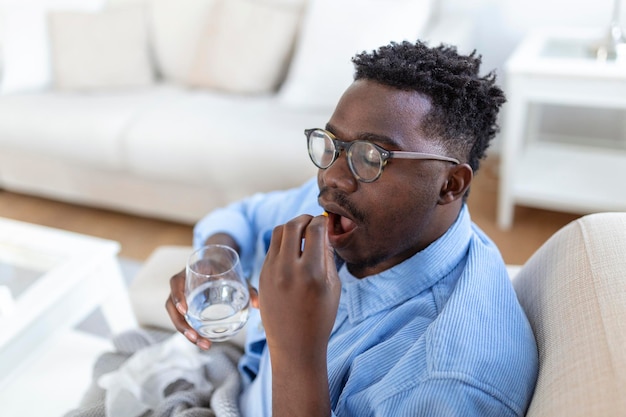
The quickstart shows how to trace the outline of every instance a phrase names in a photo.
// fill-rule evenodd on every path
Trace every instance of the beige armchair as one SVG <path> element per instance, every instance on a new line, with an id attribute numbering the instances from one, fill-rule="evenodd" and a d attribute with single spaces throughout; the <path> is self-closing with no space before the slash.
<path id="1" fill-rule="evenodd" d="M 519 299 L 528 317 L 536 337 L 539 351 L 539 375 L 534 395 L 527 414 L 532 417 L 577 416 L 626 416 L 626 213 L 602 213 L 585 216 L 567 225 L 557 232 L 532 256 L 515 277 L 513 281 Z"/>
<path id="2" fill-rule="evenodd" d="M 540 357 L 538 382 L 527 415 L 532 417 L 577 416 L 593 417 L 626 416 L 626 213 L 602 213 L 585 216 L 569 224 L 556 233 L 520 268 L 510 268 L 515 289 L 536 335 Z M 185 246 L 166 246 L 157 249 L 150 257 L 131 285 L 130 294 L 138 321 L 141 325 L 173 329 L 163 305 L 169 293 L 169 277 L 183 268 L 192 248 Z"/>

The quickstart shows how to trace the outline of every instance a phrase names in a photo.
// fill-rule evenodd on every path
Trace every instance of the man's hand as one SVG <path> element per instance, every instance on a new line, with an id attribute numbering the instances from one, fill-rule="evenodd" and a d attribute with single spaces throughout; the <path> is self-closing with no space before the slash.
<path id="1" fill-rule="evenodd" d="M 260 307 L 272 363 L 273 399 L 273 413 L 274 417 L 303 415 L 312 416 L 330 414 L 327 368 L 327 345 L 336 315 L 341 289 L 334 261 L 334 255 L 327 238 L 327 217 L 312 217 L 304 214 L 275 229 L 260 277 Z"/>
<path id="2" fill-rule="evenodd" d="M 165 307 L 175 328 L 181 333 L 190 341 L 202 349 L 206 350 L 210 348 L 211 342 L 207 339 L 202 337 L 186 322 L 185 317 L 188 308 L 184 293 L 185 287 L 186 271 L 184 269 L 170 278 L 170 295 L 166 301 Z M 205 245 L 214 244 L 220 244 L 232 247 L 239 253 L 239 247 L 234 239 L 230 236 L 226 234 L 220 233 L 212 236 L 207 239 Z M 255 307 L 258 306 L 258 296 L 255 288 L 249 287 L 250 293 L 251 305 Z"/>
<path id="3" fill-rule="evenodd" d="M 208 350 L 212 343 L 207 339 L 202 337 L 189 325 L 185 319 L 185 315 L 187 311 L 187 305 L 184 293 L 186 273 L 184 269 L 170 278 L 170 295 L 166 301 L 165 307 L 175 328 L 181 333 L 190 341 L 199 347 L 204 350 Z"/>

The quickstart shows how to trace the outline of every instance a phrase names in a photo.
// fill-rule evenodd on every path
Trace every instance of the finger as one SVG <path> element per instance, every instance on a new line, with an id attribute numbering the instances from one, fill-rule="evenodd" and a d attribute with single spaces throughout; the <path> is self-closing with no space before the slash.
<path id="1" fill-rule="evenodd" d="M 329 247 L 332 254 L 332 248 L 330 248 L 327 231 L 328 225 L 327 218 L 323 216 L 317 216 L 311 220 L 306 228 L 303 252 L 303 258 L 305 262 L 313 262 L 318 265 L 321 258 L 325 260 L 324 266 L 328 269 L 328 257 Z"/>
<path id="2" fill-rule="evenodd" d="M 279 254 L 281 245 L 284 225 L 280 225 L 273 228 L 272 235 L 271 234 L 270 244 L 267 251 L 266 257 L 266 261 Z"/>
<path id="3" fill-rule="evenodd" d="M 329 287 L 333 289 L 333 292 L 340 290 L 341 286 L 337 273 L 334 248 L 331 245 L 328 235 L 329 221 L 326 215 L 315 217 L 307 229 L 307 234 L 305 240 L 305 254 L 303 257 L 306 261 L 309 256 L 313 259 L 324 259 L 324 270 L 319 273 L 326 278 L 326 282 Z M 306 248 L 307 242 L 312 246 L 310 251 Z"/>
<path id="4" fill-rule="evenodd" d="M 183 270 L 170 278 L 170 298 L 172 302 L 178 311 L 181 315 L 185 315 L 187 311 L 187 305 L 184 293 L 186 273 L 184 269 Z"/>
<path id="5" fill-rule="evenodd" d="M 191 342 L 195 344 L 200 348 L 207 351 L 211 346 L 211 342 L 207 339 L 200 337 L 196 330 L 193 329 L 187 322 L 185 318 L 175 306 L 170 296 L 166 302 L 165 307 L 176 330 L 182 334 Z"/>
<path id="6" fill-rule="evenodd" d="M 309 215 L 301 215 L 291 220 L 284 225 L 280 251 L 289 259 L 297 259 L 301 256 L 303 245 L 303 240 L 305 236 L 305 232 L 313 217 Z"/>
<path id="7" fill-rule="evenodd" d="M 187 305 L 184 293 L 186 271 L 182 270 L 170 278 L 170 295 L 166 301 L 165 307 L 176 330 L 183 334 L 189 341 L 195 344 L 202 349 L 209 349 L 211 345 L 210 341 L 199 336 L 197 332 L 188 324 L 185 318 L 187 310 Z"/>
<path id="8" fill-rule="evenodd" d="M 181 315 L 171 299 L 168 299 L 166 303 L 165 307 L 176 330 L 185 335 L 191 342 L 195 343 L 199 339 L 196 331 L 191 328 L 185 319 L 183 315 Z"/>
<path id="9" fill-rule="evenodd" d="M 205 350 L 211 349 L 210 348 L 212 344 L 209 340 L 203 338 L 199 338 L 196 344 L 200 349 Z"/>

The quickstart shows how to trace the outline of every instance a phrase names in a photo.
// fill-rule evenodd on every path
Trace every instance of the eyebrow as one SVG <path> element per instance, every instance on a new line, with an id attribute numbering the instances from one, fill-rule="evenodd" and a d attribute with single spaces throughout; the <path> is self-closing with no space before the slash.
<path id="1" fill-rule="evenodd" d="M 392 147 L 401 148 L 397 141 L 392 138 L 388 136 L 382 135 L 367 132 L 357 133 L 357 140 L 364 140 L 376 143 L 384 147 Z M 327 123 L 324 129 L 330 132 L 337 136 L 340 140 L 344 140 L 341 135 L 334 133 L 338 130 L 332 126 L 334 125 Z"/>

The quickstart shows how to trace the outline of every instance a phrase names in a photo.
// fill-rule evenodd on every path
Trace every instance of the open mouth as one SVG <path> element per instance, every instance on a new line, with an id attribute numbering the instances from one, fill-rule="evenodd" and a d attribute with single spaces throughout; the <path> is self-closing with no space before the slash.
<path id="1" fill-rule="evenodd" d="M 345 216 L 335 213 L 328 211 L 329 225 L 329 233 L 330 237 L 339 237 L 347 234 L 353 231 L 358 225 L 351 219 Z"/>

